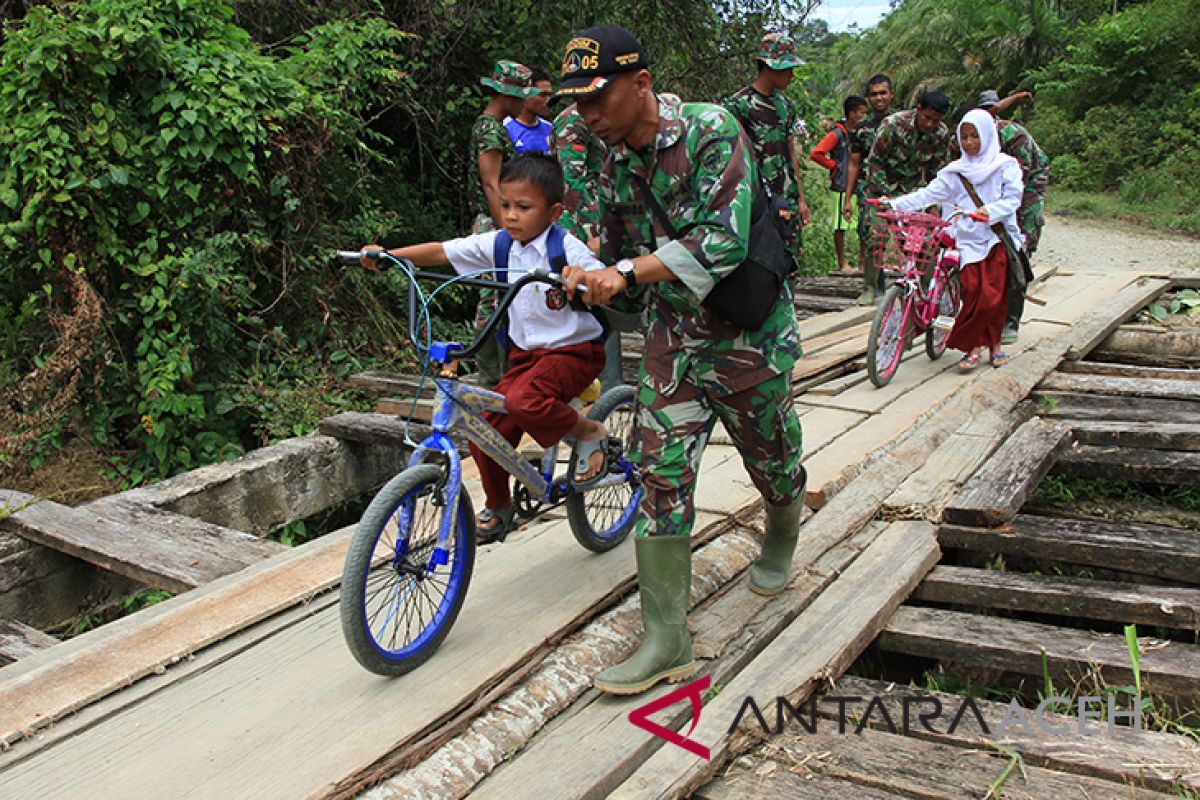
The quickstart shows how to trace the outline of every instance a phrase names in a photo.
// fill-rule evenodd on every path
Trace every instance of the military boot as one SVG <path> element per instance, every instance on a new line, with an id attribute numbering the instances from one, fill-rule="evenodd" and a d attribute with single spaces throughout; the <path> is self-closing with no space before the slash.
<path id="1" fill-rule="evenodd" d="M 691 639 L 687 624 L 691 575 L 691 539 L 685 536 L 634 537 L 645 640 L 633 656 L 598 675 L 595 681 L 596 689 L 612 694 L 625 695 L 643 692 L 663 680 L 678 682 L 691 676 L 695 671 Z"/>
<path id="2" fill-rule="evenodd" d="M 871 305 L 877 302 L 879 292 L 880 270 L 870 265 L 863 265 L 864 281 L 864 287 L 863 291 L 855 301 L 859 305 Z"/>
<path id="3" fill-rule="evenodd" d="M 802 491 L 798 498 L 786 506 L 776 507 L 768 505 L 766 509 L 766 528 L 760 555 L 749 570 L 748 587 L 755 593 L 768 596 L 782 592 L 789 581 L 793 555 L 798 541 L 801 518 L 804 507 L 804 495 Z"/>

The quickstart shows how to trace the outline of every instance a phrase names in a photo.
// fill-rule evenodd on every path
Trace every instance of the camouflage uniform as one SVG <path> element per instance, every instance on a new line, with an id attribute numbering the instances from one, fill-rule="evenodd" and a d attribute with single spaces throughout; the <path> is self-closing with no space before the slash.
<path id="1" fill-rule="evenodd" d="M 764 95 L 750 84 L 721 103 L 731 111 L 741 124 L 752 142 L 755 157 L 762 179 L 774 196 L 785 198 L 791 211 L 788 246 L 798 257 L 802 230 L 799 209 L 800 190 L 792 158 L 790 138 L 804 135 L 804 125 L 792 100 L 780 91 L 770 96 Z"/>
<path id="2" fill-rule="evenodd" d="M 1048 187 L 1050 160 L 1025 127 L 1011 120 L 997 118 L 996 121 L 1000 148 L 1002 152 L 1015 158 L 1021 166 L 1024 188 L 1021 205 L 1017 213 L 1017 219 L 1020 230 L 1026 238 L 1026 249 L 1032 255 L 1036 250 L 1044 223 L 1043 212 L 1045 194 Z"/>
<path id="3" fill-rule="evenodd" d="M 478 157 L 491 150 L 501 151 L 502 161 L 506 162 L 516 156 L 515 148 L 501 120 L 487 113 L 481 113 L 477 118 L 471 131 L 469 151 L 470 155 L 470 177 L 469 186 L 470 208 L 474 215 L 471 233 L 481 233 L 497 229 L 484 191 L 478 164 Z"/>
<path id="4" fill-rule="evenodd" d="M 599 216 L 596 201 L 596 182 L 607 155 L 607 148 L 602 140 L 592 134 L 573 103 L 559 114 L 554 121 L 554 151 L 563 170 L 565 188 L 564 199 L 565 210 L 559 222 L 563 228 L 585 242 L 598 235 Z"/>
<path id="5" fill-rule="evenodd" d="M 866 205 L 863 201 L 865 197 L 866 173 L 868 160 L 876 133 L 883 122 L 891 113 L 880 116 L 871 115 L 864 119 L 854 131 L 851 149 L 851 153 L 857 153 L 860 157 L 858 178 L 854 190 L 858 206 L 857 233 L 861 243 L 869 242 L 869 218 Z"/>
<path id="6" fill-rule="evenodd" d="M 932 133 L 922 133 L 916 126 L 916 110 L 908 110 L 892 114 L 879 127 L 874 136 L 866 168 L 866 184 L 863 189 L 864 197 L 900 196 L 927 185 L 942 167 L 949 163 L 953 137 L 945 124 L 939 123 Z"/>
<path id="7" fill-rule="evenodd" d="M 640 416 L 634 458 L 642 466 L 645 490 L 637 525 L 638 534 L 689 536 L 695 517 L 693 497 L 701 455 L 716 419 L 720 418 L 737 446 L 752 480 L 772 506 L 785 506 L 798 497 L 803 485 L 801 426 L 791 399 L 791 372 L 802 352 L 790 292 L 786 291 L 760 331 L 744 331 L 724 323 L 700 304 L 713 284 L 744 261 L 756 179 L 751 150 L 734 117 L 717 105 L 668 102 L 659 96 L 659 127 L 652 147 L 637 153 L 623 144 L 614 147 L 599 179 L 601 258 L 606 261 L 654 252 L 679 279 L 652 285 L 646 293 L 649 317 L 644 356 L 639 369 Z M 683 236 L 671 242 L 643 201 L 630 172 L 642 175 Z"/>

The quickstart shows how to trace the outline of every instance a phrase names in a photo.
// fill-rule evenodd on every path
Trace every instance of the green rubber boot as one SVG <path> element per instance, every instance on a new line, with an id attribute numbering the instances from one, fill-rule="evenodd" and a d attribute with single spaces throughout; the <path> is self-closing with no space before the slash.
<path id="1" fill-rule="evenodd" d="M 790 576 L 792 560 L 798 540 L 802 513 L 804 508 L 803 491 L 797 500 L 786 506 L 778 507 L 766 506 L 766 529 L 760 555 L 749 571 L 748 588 L 757 594 L 768 596 L 779 594 L 787 586 Z"/>
<path id="2" fill-rule="evenodd" d="M 692 655 L 692 644 L 687 622 L 691 576 L 691 540 L 685 536 L 634 537 L 645 635 L 641 646 L 633 656 L 598 675 L 595 681 L 596 688 L 610 694 L 625 695 L 643 692 L 663 680 L 677 682 L 691 677 L 696 668 Z"/>
<path id="3" fill-rule="evenodd" d="M 864 287 L 863 291 L 855 301 L 859 305 L 871 305 L 877 302 L 879 291 L 878 287 L 879 283 L 879 269 L 869 265 L 864 265 L 863 269 L 864 275 Z"/>

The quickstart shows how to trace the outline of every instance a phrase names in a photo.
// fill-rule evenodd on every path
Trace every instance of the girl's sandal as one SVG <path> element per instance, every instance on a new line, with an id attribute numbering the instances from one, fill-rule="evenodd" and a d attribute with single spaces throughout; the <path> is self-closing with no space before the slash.
<path id="1" fill-rule="evenodd" d="M 973 370 L 978 366 L 980 357 L 976 354 L 968 354 L 961 359 L 958 364 L 958 368 L 962 371 L 969 371 Z"/>
<path id="2" fill-rule="evenodd" d="M 498 509 L 485 508 L 476 518 L 476 544 L 486 544 L 504 541 L 508 533 L 515 528 L 514 521 L 514 511 L 513 507 Z M 495 521 L 496 524 L 484 525 Z"/>
<path id="3" fill-rule="evenodd" d="M 1009 356 L 1002 351 L 998 351 L 991 354 L 990 363 L 992 367 L 997 368 L 1003 366 L 1009 362 Z"/>

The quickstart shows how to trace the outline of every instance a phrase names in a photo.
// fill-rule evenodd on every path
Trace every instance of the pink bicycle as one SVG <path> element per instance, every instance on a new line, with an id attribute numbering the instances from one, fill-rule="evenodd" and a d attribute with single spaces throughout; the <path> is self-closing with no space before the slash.
<path id="1" fill-rule="evenodd" d="M 868 377 L 876 387 L 884 387 L 896 373 L 906 347 L 918 333 L 924 332 L 926 353 L 931 360 L 936 360 L 943 354 L 961 303 L 961 290 L 958 275 L 960 265 L 954 239 L 946 229 L 951 221 L 923 212 L 885 210 L 876 212 L 872 235 L 872 250 L 875 263 L 893 279 L 876 311 L 869 335 L 866 357 Z"/>

